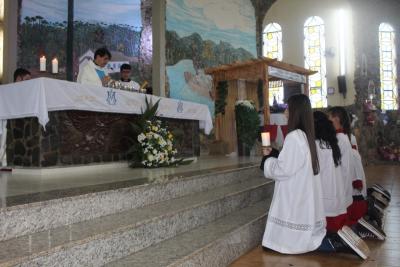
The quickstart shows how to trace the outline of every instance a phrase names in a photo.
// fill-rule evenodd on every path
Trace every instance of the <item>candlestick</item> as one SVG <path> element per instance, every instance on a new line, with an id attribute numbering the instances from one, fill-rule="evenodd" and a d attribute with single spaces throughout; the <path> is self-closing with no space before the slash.
<path id="1" fill-rule="evenodd" d="M 44 56 L 40 57 L 40 71 L 44 71 L 42 72 L 46 71 L 46 58 L 47 57 Z"/>
<path id="2" fill-rule="evenodd" d="M 53 74 L 57 74 L 58 72 L 58 62 L 57 58 L 54 58 L 52 61 L 52 72 Z"/>
<path id="3" fill-rule="evenodd" d="M 267 147 L 271 145 L 270 142 L 270 133 L 268 132 L 263 132 L 261 133 L 262 145 L 263 147 Z"/>

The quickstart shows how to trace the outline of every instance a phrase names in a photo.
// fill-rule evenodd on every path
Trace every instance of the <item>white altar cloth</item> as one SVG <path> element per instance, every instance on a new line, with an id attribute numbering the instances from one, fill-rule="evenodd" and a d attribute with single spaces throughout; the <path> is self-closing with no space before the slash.
<path id="1" fill-rule="evenodd" d="M 210 111 L 206 105 L 173 99 L 160 97 L 133 92 L 82 84 L 61 80 L 45 78 L 34 79 L 0 86 L 0 120 L 14 119 L 28 117 L 37 117 L 40 124 L 45 127 L 49 120 L 48 111 L 75 110 L 79 110 L 100 112 L 132 114 L 141 114 L 141 109 L 145 110 L 145 96 L 154 103 L 160 99 L 159 107 L 157 115 L 161 117 L 181 119 L 198 120 L 200 129 L 203 129 L 206 134 L 210 133 L 213 127 Z"/>

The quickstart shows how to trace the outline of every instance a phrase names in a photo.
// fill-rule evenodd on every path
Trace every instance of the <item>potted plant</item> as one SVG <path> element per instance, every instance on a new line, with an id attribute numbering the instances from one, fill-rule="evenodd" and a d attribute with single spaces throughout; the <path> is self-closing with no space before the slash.
<path id="1" fill-rule="evenodd" d="M 259 134 L 259 130 L 260 120 L 255 106 L 253 102 L 248 100 L 240 100 L 236 102 L 235 106 L 236 128 L 237 132 L 238 144 L 238 151 L 239 155 L 244 156 L 242 155 L 248 156 L 250 155 L 250 151 L 255 143 L 256 140 Z"/>

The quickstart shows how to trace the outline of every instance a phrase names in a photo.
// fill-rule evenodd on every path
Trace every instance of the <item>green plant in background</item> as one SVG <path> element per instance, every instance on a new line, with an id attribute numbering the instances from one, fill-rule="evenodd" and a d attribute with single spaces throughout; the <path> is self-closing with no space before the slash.
<path id="1" fill-rule="evenodd" d="M 261 79 L 258 80 L 257 89 L 257 98 L 258 96 L 259 109 L 263 108 L 264 104 L 264 95 L 263 88 L 264 88 L 263 84 L 263 80 Z"/>
<path id="2" fill-rule="evenodd" d="M 237 134 L 239 142 L 243 143 L 248 149 L 252 148 L 259 134 L 259 130 L 260 120 L 255 106 L 253 102 L 248 100 L 242 100 L 236 102 L 235 106 L 236 126 Z"/>
<path id="3" fill-rule="evenodd" d="M 228 82 L 226 81 L 219 81 L 218 84 L 216 88 L 217 98 L 215 102 L 215 115 L 220 114 L 218 113 L 225 114 L 226 99 L 228 91 Z"/>

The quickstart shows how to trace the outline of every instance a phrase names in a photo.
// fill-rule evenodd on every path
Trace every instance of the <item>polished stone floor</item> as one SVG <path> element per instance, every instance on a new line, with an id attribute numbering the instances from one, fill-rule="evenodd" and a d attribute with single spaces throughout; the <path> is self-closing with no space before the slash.
<path id="1" fill-rule="evenodd" d="M 270 251 L 263 251 L 261 247 L 258 247 L 234 262 L 230 267 L 284 267 L 288 266 L 297 267 L 335 267 L 339 266 L 346 267 L 360 266 L 365 267 L 396 267 L 400 266 L 400 165 L 381 165 L 379 166 L 369 166 L 365 169 L 368 184 L 379 183 L 391 192 L 392 198 L 389 206 L 386 210 L 385 223 L 385 231 L 388 238 L 384 241 L 376 241 L 368 240 L 366 241 L 371 251 L 371 255 L 367 260 L 363 261 L 352 255 L 346 254 L 333 254 L 313 252 L 300 255 L 285 255 Z"/>
<path id="2" fill-rule="evenodd" d="M 259 157 L 239 157 L 217 156 L 202 156 L 189 165 L 184 165 L 177 167 L 151 169 L 135 168 L 136 169 L 129 168 L 127 163 L 123 163 L 76 167 L 69 167 L 40 170 L 36 169 L 16 169 L 11 172 L 0 172 L 0 207 L 10 206 L 82 194 L 146 184 L 154 182 L 159 182 L 181 177 L 204 174 L 218 170 L 234 167 L 252 165 L 259 162 Z"/>

